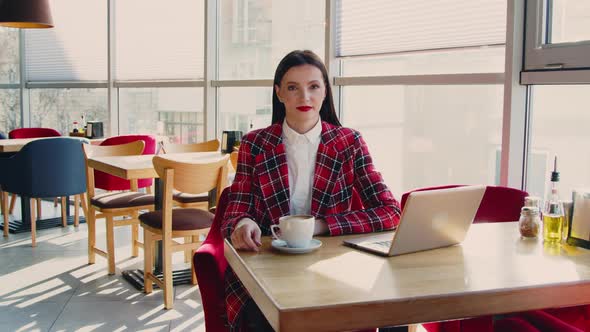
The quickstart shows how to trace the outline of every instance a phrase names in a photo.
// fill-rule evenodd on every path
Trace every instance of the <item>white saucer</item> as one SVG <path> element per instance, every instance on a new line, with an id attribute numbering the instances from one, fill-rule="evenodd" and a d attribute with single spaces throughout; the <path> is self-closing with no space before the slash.
<path id="1" fill-rule="evenodd" d="M 316 239 L 312 239 L 309 246 L 305 248 L 294 248 L 288 247 L 286 241 L 276 239 L 271 242 L 271 246 L 277 250 L 278 250 L 282 252 L 293 254 L 301 254 L 310 252 L 322 246 L 322 242 Z"/>

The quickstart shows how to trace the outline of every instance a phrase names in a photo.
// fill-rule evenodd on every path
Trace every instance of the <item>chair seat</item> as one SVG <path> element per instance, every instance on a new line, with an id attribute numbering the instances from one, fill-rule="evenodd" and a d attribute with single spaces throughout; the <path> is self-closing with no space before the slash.
<path id="1" fill-rule="evenodd" d="M 189 208 L 172 209 L 172 230 L 177 231 L 198 230 L 208 228 L 211 226 L 215 215 L 205 210 Z M 141 222 L 153 228 L 162 229 L 162 210 L 157 210 L 155 211 L 148 212 L 138 216 Z"/>
<path id="2" fill-rule="evenodd" d="M 209 198 L 209 197 L 208 193 L 194 194 L 185 193 L 174 190 L 173 193 L 173 199 L 178 202 L 181 203 L 185 203 L 208 202 Z"/>
<path id="3" fill-rule="evenodd" d="M 91 199 L 91 204 L 99 208 L 103 209 L 107 209 L 124 208 L 148 205 L 153 205 L 155 201 L 154 196 L 150 194 L 146 194 L 137 192 L 120 192 L 116 193 L 107 193 L 98 195 Z"/>

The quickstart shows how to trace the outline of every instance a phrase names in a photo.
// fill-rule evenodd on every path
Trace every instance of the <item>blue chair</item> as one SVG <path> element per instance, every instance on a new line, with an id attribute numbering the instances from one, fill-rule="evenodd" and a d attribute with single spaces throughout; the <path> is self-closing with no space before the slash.
<path id="1" fill-rule="evenodd" d="M 66 196 L 75 196 L 75 209 L 76 213 L 75 224 L 77 225 L 78 200 L 86 191 L 86 170 L 82 144 L 89 141 L 84 139 L 64 137 L 35 140 L 27 144 L 11 158 L 0 158 L 0 182 L 3 191 L 20 195 L 23 218 L 23 223 L 31 223 L 32 247 L 36 247 L 36 218 L 30 216 L 35 212 L 31 210 L 30 200 L 34 198 L 55 197 L 62 197 L 62 203 L 64 203 Z M 62 204 L 62 223 L 66 226 L 66 205 Z M 4 220 L 7 220 L 7 212 L 4 208 Z M 2 199 L 5 208 L 6 200 Z"/>
<path id="2" fill-rule="evenodd" d="M 0 139 L 6 139 L 6 137 L 1 131 L 0 134 Z"/>

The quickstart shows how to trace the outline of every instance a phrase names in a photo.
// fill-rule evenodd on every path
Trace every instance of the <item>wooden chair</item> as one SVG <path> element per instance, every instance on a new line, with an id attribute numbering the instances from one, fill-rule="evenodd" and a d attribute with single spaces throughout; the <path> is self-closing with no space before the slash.
<path id="1" fill-rule="evenodd" d="M 216 202 L 227 183 L 228 161 L 228 155 L 218 160 L 205 163 L 185 163 L 173 161 L 162 156 L 155 156 L 153 160 L 154 167 L 163 183 L 163 210 L 145 213 L 140 216 L 141 225 L 144 229 L 144 287 L 146 293 L 151 293 L 153 288 L 152 281 L 164 290 L 165 309 L 171 309 L 173 305 L 172 266 L 172 255 L 174 251 L 196 250 L 200 244 L 199 236 L 207 233 L 213 221 L 214 215 L 206 210 L 190 208 L 179 208 L 173 209 L 173 190 L 176 189 L 182 192 L 193 193 L 210 192 L 216 188 Z M 158 279 L 152 272 L 154 264 L 153 251 L 154 242 L 159 240 L 163 243 L 163 280 Z M 172 239 L 190 237 L 191 241 L 179 243 Z M 196 285 L 196 277 L 191 263 L 192 277 L 191 282 Z"/>
<path id="2" fill-rule="evenodd" d="M 219 150 L 220 142 L 216 139 L 204 142 L 188 144 L 182 144 L 164 143 L 162 152 L 166 154 L 175 153 L 206 152 L 214 152 Z M 194 208 L 205 209 L 211 206 L 209 199 L 209 193 L 191 194 L 181 192 L 174 190 L 173 195 L 174 205 L 185 208 L 193 207 Z M 192 254 L 190 250 L 185 251 L 185 262 L 187 263 L 192 259 Z M 190 242 L 190 237 L 186 238 L 186 242 Z"/>
<path id="3" fill-rule="evenodd" d="M 209 152 L 218 151 L 220 144 L 219 140 L 215 139 L 215 140 L 206 141 L 206 142 L 187 144 L 182 144 L 164 143 L 164 150 L 163 152 L 167 154 L 172 153 L 176 153 L 199 152 Z"/>
<path id="4" fill-rule="evenodd" d="M 238 155 L 238 151 L 233 151 L 230 155 L 230 161 L 234 172 L 237 172 Z"/>
<path id="5" fill-rule="evenodd" d="M 141 155 L 145 145 L 144 141 L 136 141 L 126 144 L 105 146 L 85 145 L 84 150 L 85 155 L 88 195 L 88 213 L 87 217 L 88 233 L 88 264 L 95 264 L 95 253 L 107 258 L 108 264 L 108 273 L 112 275 L 115 271 L 114 227 L 132 225 L 132 256 L 137 258 L 139 246 L 143 248 L 143 244 L 138 241 L 139 221 L 138 216 L 140 210 L 154 210 L 154 195 L 137 192 L 138 188 L 137 179 L 131 180 L 131 191 L 115 192 L 109 192 L 99 195 L 95 195 L 94 169 L 88 166 L 88 159 L 93 157 L 106 156 L 116 156 Z M 96 248 L 96 222 L 97 218 L 106 218 L 107 245 L 106 252 Z M 114 218 L 123 216 L 128 218 L 120 220 Z"/>
<path id="6" fill-rule="evenodd" d="M 204 142 L 191 144 L 179 144 L 165 143 L 163 149 L 164 154 L 177 153 L 202 152 L 213 152 L 218 151 L 220 143 L 217 139 Z M 174 204 L 184 208 L 192 207 L 197 208 L 205 208 L 208 204 L 208 199 L 209 195 L 206 193 L 190 194 L 177 191 L 173 191 Z"/>

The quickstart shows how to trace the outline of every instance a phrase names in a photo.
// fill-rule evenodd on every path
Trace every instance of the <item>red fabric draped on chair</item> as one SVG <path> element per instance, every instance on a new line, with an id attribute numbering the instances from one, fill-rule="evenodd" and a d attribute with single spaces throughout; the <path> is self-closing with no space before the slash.
<path id="1" fill-rule="evenodd" d="M 149 135 L 120 135 L 122 136 L 109 137 L 100 144 L 102 146 L 107 146 L 124 144 L 140 140 L 144 142 L 145 146 L 142 154 L 155 154 L 156 146 L 156 140 L 155 136 Z M 129 180 L 126 180 L 95 170 L 95 187 L 101 189 L 110 191 L 117 190 L 130 190 L 130 184 Z M 153 179 L 138 179 L 138 188 L 142 188 L 151 187 L 153 183 Z"/>

